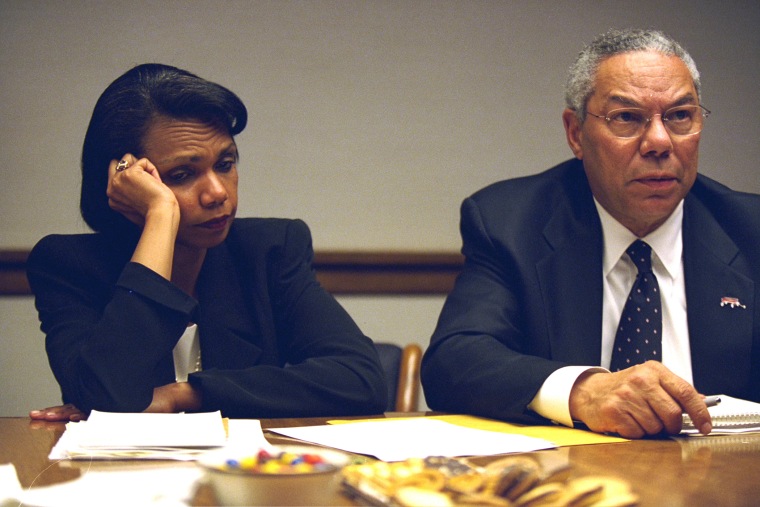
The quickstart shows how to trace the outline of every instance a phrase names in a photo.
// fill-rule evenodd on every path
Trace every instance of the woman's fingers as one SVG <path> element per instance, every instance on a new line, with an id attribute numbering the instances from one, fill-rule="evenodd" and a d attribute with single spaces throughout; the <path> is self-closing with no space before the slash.
<path id="1" fill-rule="evenodd" d="M 117 173 L 122 172 L 128 169 L 135 164 L 136 159 L 131 153 L 125 153 L 120 160 L 113 159 L 109 164 L 109 180 L 111 180 Z"/>
<path id="2" fill-rule="evenodd" d="M 34 410 L 30 411 L 29 415 L 31 419 L 53 422 L 65 421 L 78 421 L 86 419 L 86 414 L 81 411 L 75 406 L 71 404 L 66 404 L 57 406 L 49 407 L 39 410 Z"/>
<path id="3" fill-rule="evenodd" d="M 159 172 L 152 162 L 146 158 L 137 159 L 134 155 L 127 153 L 119 160 L 113 159 L 109 165 L 109 180 L 106 193 L 109 199 L 109 205 L 112 209 L 121 213 L 133 223 L 142 226 L 149 209 L 169 203 L 173 205 L 176 200 L 172 191 L 162 183 Z"/>

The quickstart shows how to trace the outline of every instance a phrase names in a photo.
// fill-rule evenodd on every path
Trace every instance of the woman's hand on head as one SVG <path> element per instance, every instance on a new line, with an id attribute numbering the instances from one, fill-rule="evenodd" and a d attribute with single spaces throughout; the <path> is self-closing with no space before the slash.
<path id="1" fill-rule="evenodd" d="M 171 281 L 175 241 L 180 222 L 180 207 L 174 192 L 161 181 L 160 173 L 148 158 L 137 159 L 129 153 L 124 155 L 120 161 L 112 160 L 109 166 L 109 178 L 107 192 L 110 208 L 124 215 L 128 219 L 143 229 L 140 238 L 130 261 L 142 264 L 168 280 Z"/>
<path id="2" fill-rule="evenodd" d="M 85 420 L 88 416 L 72 404 L 65 404 L 46 408 L 39 410 L 33 410 L 29 412 L 29 417 L 34 420 L 53 422 L 64 422 Z"/>
<path id="3" fill-rule="evenodd" d="M 113 159 L 109 165 L 109 177 L 107 191 L 110 207 L 138 225 L 143 226 L 149 213 L 167 210 L 174 213 L 178 210 L 178 204 L 175 196 L 171 189 L 162 182 L 159 172 L 152 162 L 146 158 L 138 159 L 131 154 L 127 153 L 118 161 Z"/>

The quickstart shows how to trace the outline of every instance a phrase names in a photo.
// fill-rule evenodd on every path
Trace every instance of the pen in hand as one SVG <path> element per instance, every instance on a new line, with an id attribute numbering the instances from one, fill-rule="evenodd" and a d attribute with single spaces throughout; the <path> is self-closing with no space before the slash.
<path id="1" fill-rule="evenodd" d="M 696 429 L 693 422 L 690 417 L 687 413 L 683 413 L 682 418 L 683 418 L 682 429 L 682 433 L 686 430 L 692 430 Z M 711 396 L 705 396 L 703 400 L 707 407 L 713 407 L 718 405 L 721 401 L 720 396 L 715 395 Z M 712 426 L 705 423 L 704 427 L 698 429 L 699 432 L 703 434 L 707 434 L 711 432 Z"/>

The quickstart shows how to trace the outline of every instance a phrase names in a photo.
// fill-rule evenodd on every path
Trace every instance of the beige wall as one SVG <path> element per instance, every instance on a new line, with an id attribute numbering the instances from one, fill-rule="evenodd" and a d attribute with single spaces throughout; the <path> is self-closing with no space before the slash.
<path id="1" fill-rule="evenodd" d="M 240 0 L 148 1 L 2 1 L 0 10 L 0 248 L 29 248 L 45 233 L 84 231 L 78 216 L 78 162 L 83 134 L 95 100 L 108 83 L 132 65 L 152 61 L 178 65 L 235 90 L 249 107 L 250 127 L 237 138 L 242 152 L 240 215 L 301 217 L 312 227 L 316 249 L 458 250 L 458 206 L 464 197 L 493 180 L 537 172 L 569 157 L 560 118 L 565 70 L 584 42 L 610 27 L 636 26 L 661 28 L 682 42 L 695 58 L 703 74 L 704 104 L 714 111 L 702 139 L 701 170 L 736 188 L 759 193 L 760 125 L 760 65 L 760 5 L 755 1 L 442 1 L 244 1 Z M 0 361 L 0 415 L 20 415 L 29 407 L 55 403 L 58 397 L 44 358 L 44 350 L 30 298 L 0 299 L 0 329 L 4 346 Z M 426 344 L 443 298 L 340 298 L 369 335 L 377 339 Z"/>

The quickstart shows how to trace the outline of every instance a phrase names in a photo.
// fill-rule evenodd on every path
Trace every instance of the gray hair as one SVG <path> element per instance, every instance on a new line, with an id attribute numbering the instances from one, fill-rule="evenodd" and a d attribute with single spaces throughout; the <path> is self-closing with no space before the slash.
<path id="1" fill-rule="evenodd" d="M 576 115 L 581 122 L 585 120 L 587 101 L 594 91 L 594 82 L 597 70 L 602 61 L 612 56 L 628 52 L 653 50 L 668 56 L 676 56 L 682 60 L 690 72 L 698 97 L 701 98 L 701 92 L 699 72 L 693 59 L 683 48 L 680 44 L 660 31 L 650 30 L 627 29 L 623 30 L 611 30 L 597 37 L 581 51 L 577 59 L 570 68 L 565 90 L 565 101 L 568 108 L 575 111 Z"/>

